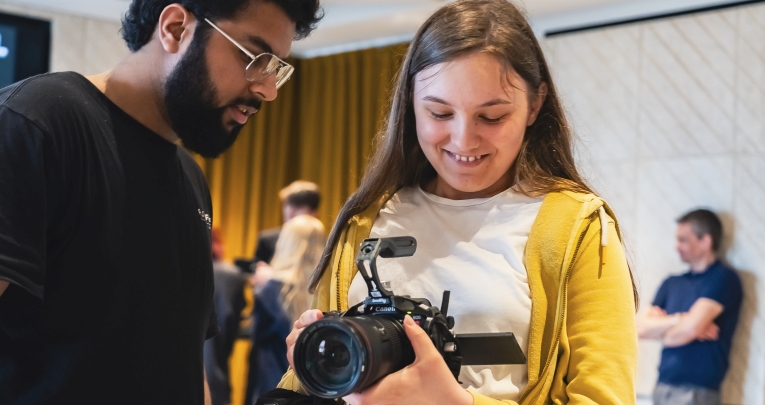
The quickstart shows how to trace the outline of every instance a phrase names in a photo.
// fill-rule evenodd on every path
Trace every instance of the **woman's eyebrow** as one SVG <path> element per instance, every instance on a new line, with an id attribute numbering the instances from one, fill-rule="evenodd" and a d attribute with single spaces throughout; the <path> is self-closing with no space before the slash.
<path id="1" fill-rule="evenodd" d="M 444 100 L 437 97 L 428 95 L 422 98 L 423 101 L 429 101 L 441 104 L 448 106 L 450 106 L 450 104 Z"/>
<path id="2" fill-rule="evenodd" d="M 493 106 L 495 105 L 512 104 L 509 100 L 506 100 L 497 98 L 484 103 L 479 107 L 483 108 Z M 444 100 L 435 96 L 428 95 L 422 98 L 423 101 L 429 101 L 445 105 L 450 107 L 450 104 Z"/>
<path id="3" fill-rule="evenodd" d="M 493 99 L 481 105 L 480 107 L 488 107 L 496 105 L 511 104 L 512 104 L 509 100 L 497 99 Z"/>

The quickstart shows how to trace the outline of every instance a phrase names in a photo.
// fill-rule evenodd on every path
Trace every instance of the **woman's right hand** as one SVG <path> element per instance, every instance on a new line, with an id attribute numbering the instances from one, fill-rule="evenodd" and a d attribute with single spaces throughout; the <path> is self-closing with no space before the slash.
<path id="1" fill-rule="evenodd" d="M 286 339 L 287 349 L 287 357 L 290 367 L 294 370 L 293 361 L 293 353 L 295 344 L 300 333 L 308 326 L 323 317 L 323 314 L 320 310 L 314 309 L 303 312 L 299 319 L 294 322 L 292 330 Z"/>

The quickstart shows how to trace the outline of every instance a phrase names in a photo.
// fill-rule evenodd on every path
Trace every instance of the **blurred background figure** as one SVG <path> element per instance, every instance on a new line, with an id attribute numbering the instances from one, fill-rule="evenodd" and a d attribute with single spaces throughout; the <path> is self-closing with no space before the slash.
<path id="1" fill-rule="evenodd" d="M 721 261 L 719 255 L 723 232 L 722 223 L 716 214 L 708 210 L 701 209 L 687 213 L 677 220 L 677 250 L 682 261 L 690 266 L 690 270 L 684 274 L 670 277 L 662 283 L 650 308 L 639 318 L 638 331 L 641 338 L 661 340 L 664 347 L 659 368 L 659 380 L 653 395 L 654 405 L 717 405 L 721 403 L 719 390 L 728 368 L 730 351 L 742 301 L 742 287 L 738 275 Z"/>
<path id="2" fill-rule="evenodd" d="M 320 195 L 318 186 L 314 183 L 302 180 L 298 180 L 279 191 L 279 197 L 282 203 L 283 221 L 286 222 L 299 215 L 308 215 L 316 217 L 320 201 Z M 258 240 L 254 256 L 254 262 L 257 266 L 258 262 L 270 263 L 274 255 L 275 249 L 282 227 L 262 230 L 258 235 Z"/>
<path id="3" fill-rule="evenodd" d="M 227 405 L 231 403 L 231 396 L 229 358 L 239 331 L 239 325 L 242 318 L 242 312 L 245 308 L 247 303 L 245 290 L 248 283 L 247 277 L 234 265 L 224 260 L 224 248 L 219 229 L 215 228 L 212 231 L 212 250 L 214 281 L 214 304 L 220 332 L 217 336 L 206 341 L 204 347 L 204 364 L 211 395 L 212 405 Z"/>
<path id="4" fill-rule="evenodd" d="M 315 216 L 303 214 L 288 220 L 281 229 L 270 266 L 261 262 L 252 278 L 255 291 L 255 301 L 253 339 L 250 361 L 246 404 L 253 404 L 260 394 L 275 388 L 288 367 L 285 339 L 290 332 L 294 321 L 299 315 L 310 307 L 311 296 L 308 292 L 308 281 L 319 261 L 326 242 L 325 227 Z"/>

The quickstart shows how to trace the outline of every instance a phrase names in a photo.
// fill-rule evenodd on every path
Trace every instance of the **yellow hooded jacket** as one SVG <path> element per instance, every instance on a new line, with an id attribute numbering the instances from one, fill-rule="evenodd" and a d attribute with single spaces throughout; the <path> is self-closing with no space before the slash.
<path id="1" fill-rule="evenodd" d="M 476 405 L 503 404 L 634 404 L 637 345 L 635 314 L 631 276 L 620 240 L 619 229 L 610 210 L 601 199 L 593 195 L 565 191 L 547 194 L 530 232 L 526 248 L 525 261 L 532 302 L 531 324 L 528 342 L 528 385 L 521 395 L 519 402 L 493 399 L 471 391 Z M 324 311 L 348 309 L 348 290 L 356 273 L 355 256 L 361 242 L 369 236 L 378 212 L 387 200 L 387 196 L 350 220 L 332 254 L 330 271 L 325 271 L 315 292 L 314 307 Z M 291 368 L 280 382 L 279 387 L 305 393 Z"/>

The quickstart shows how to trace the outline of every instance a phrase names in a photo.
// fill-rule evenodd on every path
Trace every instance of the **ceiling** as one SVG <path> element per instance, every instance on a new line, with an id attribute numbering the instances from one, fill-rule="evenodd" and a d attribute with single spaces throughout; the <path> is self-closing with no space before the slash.
<path id="1" fill-rule="evenodd" d="M 322 0 L 325 16 L 318 28 L 309 38 L 295 43 L 293 47 L 293 54 L 300 57 L 311 57 L 407 41 L 430 14 L 450 0 Z M 620 21 L 684 10 L 738 2 L 735 0 L 512 0 L 526 10 L 535 31 L 540 36 L 549 31 Z M 44 8 L 117 21 L 127 9 L 131 0 L 0 0 L 4 2 Z"/>

